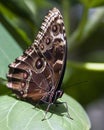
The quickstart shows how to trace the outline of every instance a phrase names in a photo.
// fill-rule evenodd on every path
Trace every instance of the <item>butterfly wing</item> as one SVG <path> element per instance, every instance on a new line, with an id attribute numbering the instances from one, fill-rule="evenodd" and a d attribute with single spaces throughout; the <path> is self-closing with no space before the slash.
<path id="1" fill-rule="evenodd" d="M 46 60 L 52 71 L 52 75 L 53 81 L 55 83 L 51 83 L 56 87 L 54 88 L 58 89 L 60 88 L 64 73 L 65 66 L 66 64 L 66 60 L 67 46 L 65 29 L 62 16 L 57 8 L 53 8 L 53 10 L 49 11 L 49 13 L 45 18 L 44 22 L 42 23 L 41 30 L 37 36 L 36 39 L 38 42 L 39 40 L 38 45 L 40 50 L 43 56 Z"/>
<path id="2" fill-rule="evenodd" d="M 31 47 L 25 51 L 23 55 L 17 58 L 13 63 L 9 65 L 9 72 L 7 76 L 8 80 L 8 82 L 7 86 L 13 90 L 19 97 L 24 98 L 30 98 L 36 101 L 40 99 L 45 95 L 46 95 L 47 91 L 49 91 L 50 87 L 49 83 L 51 79 L 52 78 L 48 78 L 51 74 L 50 70 L 44 58 L 38 55 L 37 51 L 32 47 Z"/>
<path id="3" fill-rule="evenodd" d="M 41 99 L 48 100 L 46 99 L 50 97 L 50 92 L 54 92 L 58 89 L 60 89 L 60 86 L 62 81 L 66 60 L 66 41 L 65 28 L 64 26 L 62 17 L 58 9 L 54 8 L 53 10 L 49 11 L 48 15 L 45 18 L 43 24 L 42 22 L 41 30 L 38 34 L 33 44 L 25 51 L 23 55 L 17 58 L 13 63 L 9 65 L 9 73 L 7 74 L 8 82 L 7 86 L 13 90 L 19 97 L 24 98 L 30 98 L 35 101 L 37 101 Z"/>

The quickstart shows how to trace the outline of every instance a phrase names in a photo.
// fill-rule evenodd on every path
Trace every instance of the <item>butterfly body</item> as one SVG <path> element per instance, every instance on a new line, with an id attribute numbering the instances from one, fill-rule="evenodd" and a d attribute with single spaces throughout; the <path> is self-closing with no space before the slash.
<path id="1" fill-rule="evenodd" d="M 66 38 L 65 29 L 62 16 L 59 11 L 58 9 L 54 8 L 47 14 L 49 15 L 45 16 L 44 22 L 43 22 L 39 32 L 33 44 L 25 51 L 24 51 L 23 55 L 17 58 L 16 59 L 13 63 L 9 65 L 9 71 L 7 75 L 8 81 L 8 82 L 7 86 L 11 89 L 21 98 L 23 98 L 30 99 L 37 102 L 37 101 L 41 101 L 50 104 L 56 102 L 57 99 L 62 96 L 63 92 L 60 88 L 62 81 L 64 73 L 66 62 L 66 52 L 67 54 L 66 45 Z"/>

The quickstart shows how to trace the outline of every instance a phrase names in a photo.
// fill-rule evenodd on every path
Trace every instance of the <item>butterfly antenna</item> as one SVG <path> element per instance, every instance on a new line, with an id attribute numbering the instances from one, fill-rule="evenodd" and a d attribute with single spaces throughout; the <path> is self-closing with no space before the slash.
<path id="1" fill-rule="evenodd" d="M 70 87 L 78 85 L 85 83 L 88 83 L 88 81 L 81 81 L 74 83 L 70 84 Z"/>

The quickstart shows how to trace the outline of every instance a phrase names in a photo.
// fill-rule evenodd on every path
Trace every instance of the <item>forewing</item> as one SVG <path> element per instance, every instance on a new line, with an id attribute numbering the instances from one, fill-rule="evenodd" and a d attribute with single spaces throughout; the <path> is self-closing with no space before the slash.
<path id="1" fill-rule="evenodd" d="M 45 18 L 43 24 L 42 22 L 41 30 L 38 34 L 36 38 L 39 47 L 39 49 L 46 60 L 48 64 L 49 65 L 52 72 L 53 83 L 52 84 L 56 89 L 60 87 L 62 79 L 63 79 L 64 71 L 66 63 L 66 52 L 67 54 L 66 46 L 67 48 L 66 41 L 66 36 L 65 29 L 62 16 L 57 8 L 53 8 L 53 10 L 49 11 L 49 13 Z"/>

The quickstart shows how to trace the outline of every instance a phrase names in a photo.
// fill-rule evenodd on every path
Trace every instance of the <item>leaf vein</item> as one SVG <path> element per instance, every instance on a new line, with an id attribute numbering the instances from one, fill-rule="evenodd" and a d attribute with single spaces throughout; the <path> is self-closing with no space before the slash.
<path id="1" fill-rule="evenodd" d="M 10 60 L 8 56 L 9 55 L 5 55 L 7 54 L 0 48 L 0 50 L 10 63 Z"/>
<path id="2" fill-rule="evenodd" d="M 10 108 L 7 114 L 7 126 L 10 130 L 11 128 L 9 126 L 9 116 L 11 112 L 12 111 L 14 106 L 16 105 L 18 101 L 17 102 L 16 100 Z"/>
<path id="3" fill-rule="evenodd" d="M 26 125 L 24 129 L 24 130 L 28 127 L 32 120 L 39 112 L 38 112 L 32 116 Z"/>

